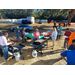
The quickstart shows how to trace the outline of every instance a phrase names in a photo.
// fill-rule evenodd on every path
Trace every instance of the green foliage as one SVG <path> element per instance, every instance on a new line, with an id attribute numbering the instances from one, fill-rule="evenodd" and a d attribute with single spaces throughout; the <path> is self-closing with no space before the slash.
<path id="1" fill-rule="evenodd" d="M 0 12 L 0 18 L 7 18 L 12 19 L 17 18 L 15 19 L 26 18 L 28 16 L 33 16 L 37 19 L 42 19 L 55 20 L 67 20 L 68 18 L 68 11 L 71 9 L 1 9 Z M 75 15 L 72 19 L 72 21 L 75 21 Z"/>

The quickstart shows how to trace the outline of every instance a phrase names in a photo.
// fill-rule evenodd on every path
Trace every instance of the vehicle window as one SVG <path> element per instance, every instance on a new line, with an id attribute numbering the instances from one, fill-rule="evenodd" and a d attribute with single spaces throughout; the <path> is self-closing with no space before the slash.
<path id="1" fill-rule="evenodd" d="M 24 25 L 20 25 L 22 26 L 18 26 L 21 27 L 28 27 Z"/>

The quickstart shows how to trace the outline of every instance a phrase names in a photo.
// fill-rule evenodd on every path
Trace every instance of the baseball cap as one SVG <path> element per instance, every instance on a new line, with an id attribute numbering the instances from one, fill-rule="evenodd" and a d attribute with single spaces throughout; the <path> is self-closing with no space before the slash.
<path id="1" fill-rule="evenodd" d="M 35 30 L 38 31 L 38 29 Z"/>

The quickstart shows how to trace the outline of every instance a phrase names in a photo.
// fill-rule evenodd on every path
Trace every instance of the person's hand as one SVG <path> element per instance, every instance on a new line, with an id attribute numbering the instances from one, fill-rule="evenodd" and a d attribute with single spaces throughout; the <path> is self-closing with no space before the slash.
<path id="1" fill-rule="evenodd" d="M 37 38 L 35 35 L 34 38 Z"/>
<path id="2" fill-rule="evenodd" d="M 12 45 L 16 44 L 14 43 L 16 42 L 12 43 Z"/>
<path id="3" fill-rule="evenodd" d="M 7 41 L 10 41 L 10 39 L 7 39 Z"/>
<path id="4" fill-rule="evenodd" d="M 20 32 L 19 29 L 18 32 Z"/>

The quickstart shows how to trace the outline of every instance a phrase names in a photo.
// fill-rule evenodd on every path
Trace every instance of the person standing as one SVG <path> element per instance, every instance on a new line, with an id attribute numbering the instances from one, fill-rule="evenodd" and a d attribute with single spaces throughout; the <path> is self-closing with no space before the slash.
<path id="1" fill-rule="evenodd" d="M 4 52 L 4 56 L 5 60 L 8 60 L 8 46 L 7 48 L 8 44 L 9 44 L 11 43 L 7 43 L 7 41 L 8 33 L 3 33 L 2 37 L 1 35 L 0 38 L 0 47 Z"/>
<path id="2" fill-rule="evenodd" d="M 2 48 L 1 50 L 0 48 L 0 52 L 1 58 L 3 55 Z M 2 31 L 0 29 L 0 36 L 2 36 Z"/>
<path id="3" fill-rule="evenodd" d="M 69 47 L 68 50 L 75 50 L 75 38 L 74 40 L 73 38 L 72 43 Z"/>
<path id="4" fill-rule="evenodd" d="M 67 51 L 65 51 L 60 54 L 63 60 L 64 59 L 67 62 L 67 65 L 75 65 L 75 39 L 74 40 L 72 40 L 72 44 L 69 47 Z M 65 58 L 65 57 L 67 57 Z M 66 58 L 68 58 L 66 59 Z"/>
<path id="5" fill-rule="evenodd" d="M 35 33 L 34 31 L 34 36 L 33 41 L 35 41 L 39 38 L 40 34 L 38 29 L 37 28 Z"/>
<path id="6" fill-rule="evenodd" d="M 65 34 L 64 35 L 68 37 L 66 38 L 65 39 L 64 44 L 64 48 L 62 49 L 66 49 L 67 48 L 68 50 L 69 45 L 68 44 L 69 40 L 69 36 L 70 36 L 72 32 L 68 29 L 70 28 L 67 28 Z"/>
<path id="7" fill-rule="evenodd" d="M 55 21 L 53 28 L 56 28 L 57 31 L 57 28 L 56 23 Z"/>
<path id="8" fill-rule="evenodd" d="M 65 26 L 65 21 L 64 23 L 64 28 Z"/>
<path id="9" fill-rule="evenodd" d="M 16 32 L 16 37 L 17 35 L 16 39 L 20 38 L 19 37 L 19 31 L 20 33 L 19 28 L 17 25 L 15 32 Z"/>
<path id="10" fill-rule="evenodd" d="M 57 32 L 56 28 L 53 28 L 53 31 L 51 36 L 52 38 L 53 45 L 53 49 L 54 49 L 55 43 L 57 36 Z"/>
<path id="11" fill-rule="evenodd" d="M 57 30 L 58 31 L 58 35 L 57 38 L 59 38 L 60 40 L 62 28 L 59 23 L 59 26 Z"/>
<path id="12" fill-rule="evenodd" d="M 22 39 L 22 43 L 25 43 L 26 42 L 25 33 L 25 28 L 22 28 L 21 35 Z"/>
<path id="13" fill-rule="evenodd" d="M 69 25 L 70 28 L 71 23 L 67 24 Z"/>
<path id="14" fill-rule="evenodd" d="M 75 32 L 74 32 L 69 36 L 69 40 L 68 45 L 70 46 L 72 44 L 72 40 L 75 39 Z"/>

